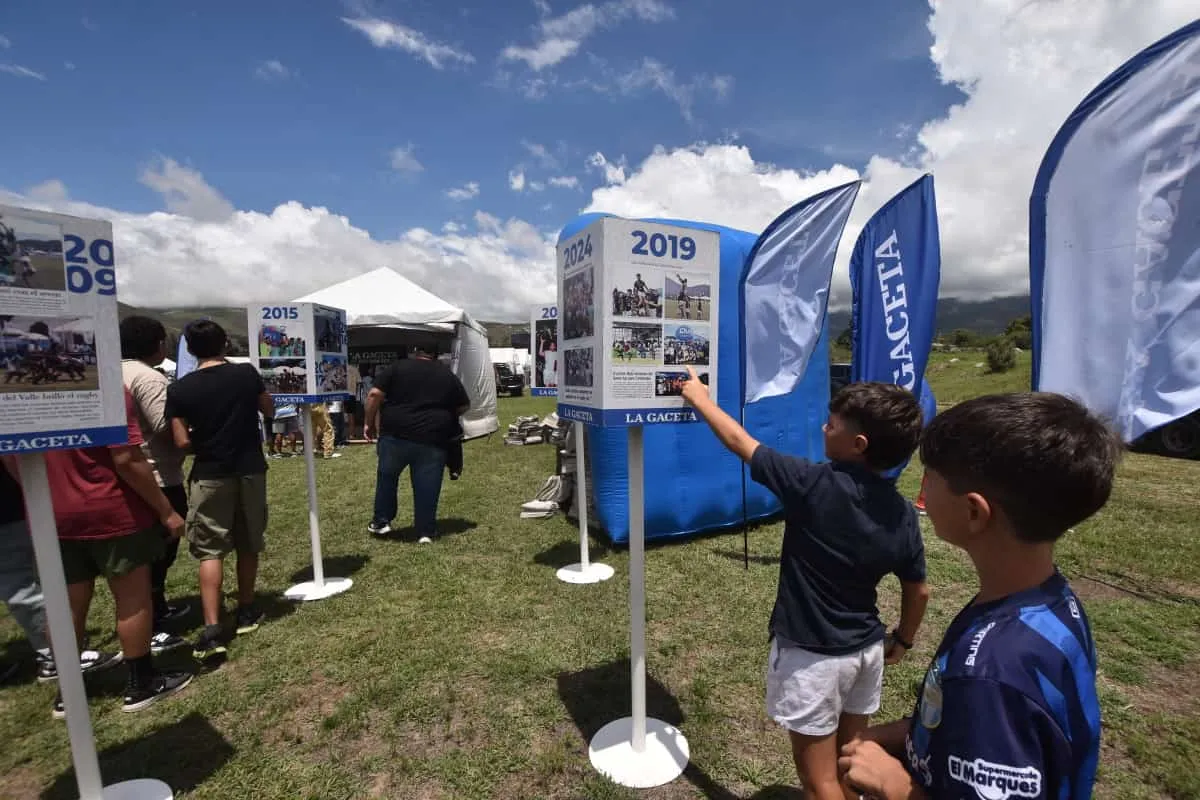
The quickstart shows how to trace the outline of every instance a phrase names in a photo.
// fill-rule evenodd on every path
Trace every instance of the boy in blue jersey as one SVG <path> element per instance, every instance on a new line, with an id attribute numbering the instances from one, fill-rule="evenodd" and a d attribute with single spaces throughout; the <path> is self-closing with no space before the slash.
<path id="1" fill-rule="evenodd" d="M 916 512 L 882 473 L 905 462 L 917 447 L 923 416 L 916 397 L 902 387 L 883 383 L 856 383 L 843 389 L 831 401 L 823 438 L 828 463 L 816 463 L 780 453 L 756 441 L 710 398 L 708 389 L 688 366 L 689 377 L 682 394 L 711 427 L 722 443 L 750 465 L 751 476 L 781 499 L 786 517 L 777 596 L 768 627 L 772 638 L 766 678 L 767 714 L 789 732 L 792 755 L 808 800 L 846 800 L 837 765 L 839 747 L 862 734 L 880 704 L 884 663 L 897 663 L 911 647 L 927 603 L 924 550 Z M 902 605 L 899 626 L 888 636 L 877 612 L 877 585 L 889 573 L 901 579 Z"/>
<path id="2" fill-rule="evenodd" d="M 1054 564 L 1054 544 L 1063 534 L 1101 509 L 1109 498 L 1122 445 L 1109 429 L 1075 401 L 1057 394 L 1025 393 L 981 397 L 959 405 L 933 419 L 922 439 L 921 456 L 926 472 L 925 507 L 939 537 L 969 554 L 979 575 L 980 591 L 950 624 L 929 668 L 912 719 L 870 728 L 860 739 L 845 746 L 839 763 L 848 785 L 881 800 L 925 798 L 940 800 L 1087 800 L 1092 794 L 1100 743 L 1100 713 L 1095 684 L 1096 656 L 1088 622 L 1078 599 Z"/>

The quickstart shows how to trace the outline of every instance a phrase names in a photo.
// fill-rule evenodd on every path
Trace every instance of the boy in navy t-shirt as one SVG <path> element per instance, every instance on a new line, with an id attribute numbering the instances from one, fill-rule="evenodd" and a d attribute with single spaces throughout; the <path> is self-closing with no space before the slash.
<path id="1" fill-rule="evenodd" d="M 1056 394 L 1026 393 L 980 397 L 938 415 L 924 434 L 920 454 L 926 470 L 925 507 L 939 537 L 969 553 L 979 577 L 980 591 L 951 623 L 929 666 L 913 718 L 869 729 L 861 739 L 845 746 L 840 763 L 848 785 L 875 798 L 1085 800 L 1091 797 L 1099 754 L 1100 712 L 1095 685 L 1096 655 L 1087 619 L 1080 602 L 1054 564 L 1054 544 L 1066 531 L 1098 512 L 1108 500 L 1122 445 L 1103 423 L 1071 399 Z"/>
<path id="2" fill-rule="evenodd" d="M 766 678 L 768 715 L 788 731 L 794 760 L 808 799 L 845 800 L 838 773 L 838 749 L 868 728 L 869 716 L 879 710 L 884 663 L 896 663 L 912 645 L 928 599 L 923 545 L 915 509 L 881 473 L 906 462 L 918 443 L 923 417 L 917 398 L 901 387 L 882 383 L 856 383 L 834 396 L 824 431 L 826 463 L 815 463 L 783 454 L 757 442 L 710 398 L 708 389 L 691 369 L 682 395 L 708 423 L 722 443 L 750 465 L 752 478 L 770 489 L 784 504 L 785 522 L 777 597 L 770 620 L 771 646 Z M 877 585 L 889 573 L 901 579 L 902 606 L 899 626 L 888 635 L 877 613 Z"/>

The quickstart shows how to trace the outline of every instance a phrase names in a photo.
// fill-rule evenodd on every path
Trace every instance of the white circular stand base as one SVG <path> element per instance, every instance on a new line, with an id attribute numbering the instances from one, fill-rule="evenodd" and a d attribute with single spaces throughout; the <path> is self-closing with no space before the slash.
<path id="1" fill-rule="evenodd" d="M 589 745 L 589 757 L 594 768 L 615 783 L 630 788 L 650 788 L 668 783 L 681 775 L 689 762 L 690 754 L 687 740 L 677 728 L 654 718 L 646 718 L 646 735 L 644 752 L 634 752 L 632 741 L 633 718 L 626 717 L 607 724 L 596 733 Z"/>
<path id="2" fill-rule="evenodd" d="M 326 578 L 323 585 L 319 585 L 315 582 L 311 581 L 298 584 L 285 591 L 284 595 L 287 599 L 299 601 L 310 601 L 324 599 L 346 591 L 354 584 L 351 578 Z"/>
<path id="3" fill-rule="evenodd" d="M 585 567 L 581 562 L 560 568 L 557 572 L 558 580 L 573 584 L 589 584 L 601 582 L 612 577 L 614 573 L 613 567 L 602 563 L 590 563 Z"/>
<path id="4" fill-rule="evenodd" d="M 136 779 L 106 786 L 102 790 L 102 800 L 173 800 L 174 796 L 170 787 L 164 782 L 152 779 Z"/>

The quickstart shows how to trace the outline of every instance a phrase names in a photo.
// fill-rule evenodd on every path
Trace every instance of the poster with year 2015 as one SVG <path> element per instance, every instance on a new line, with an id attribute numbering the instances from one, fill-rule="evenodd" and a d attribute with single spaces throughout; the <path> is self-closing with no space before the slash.
<path id="1" fill-rule="evenodd" d="M 269 392 L 279 404 L 315 404 L 349 398 L 348 353 L 348 332 L 345 310 L 309 303 L 259 303 L 247 307 L 248 331 L 252 361 L 258 369 Z"/>

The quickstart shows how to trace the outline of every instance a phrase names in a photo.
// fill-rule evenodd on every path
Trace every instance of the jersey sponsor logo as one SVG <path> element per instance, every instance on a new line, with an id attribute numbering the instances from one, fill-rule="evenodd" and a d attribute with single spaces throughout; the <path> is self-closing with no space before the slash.
<path id="1" fill-rule="evenodd" d="M 950 777 L 955 781 L 973 787 L 980 800 L 1006 800 L 1010 798 L 1036 798 L 1042 795 L 1042 773 L 1032 766 L 1018 767 L 995 763 L 979 759 L 968 760 L 950 754 L 947 764 Z"/>
<path id="2" fill-rule="evenodd" d="M 965 662 L 965 666 L 974 666 L 981 644 L 988 633 L 995 627 L 996 623 L 992 621 L 973 635 Z"/>
<path id="3" fill-rule="evenodd" d="M 936 662 L 930 665 L 926 675 L 920 703 L 919 714 L 920 721 L 925 728 L 932 730 L 937 728 L 942 720 L 943 698 L 941 683 L 941 673 Z"/>
<path id="4" fill-rule="evenodd" d="M 927 753 L 923 758 L 919 756 L 912 738 L 911 734 L 906 736 L 906 753 L 910 766 L 910 772 L 919 779 L 923 787 L 928 788 L 932 786 L 933 780 L 930 764 L 930 757 Z"/>

